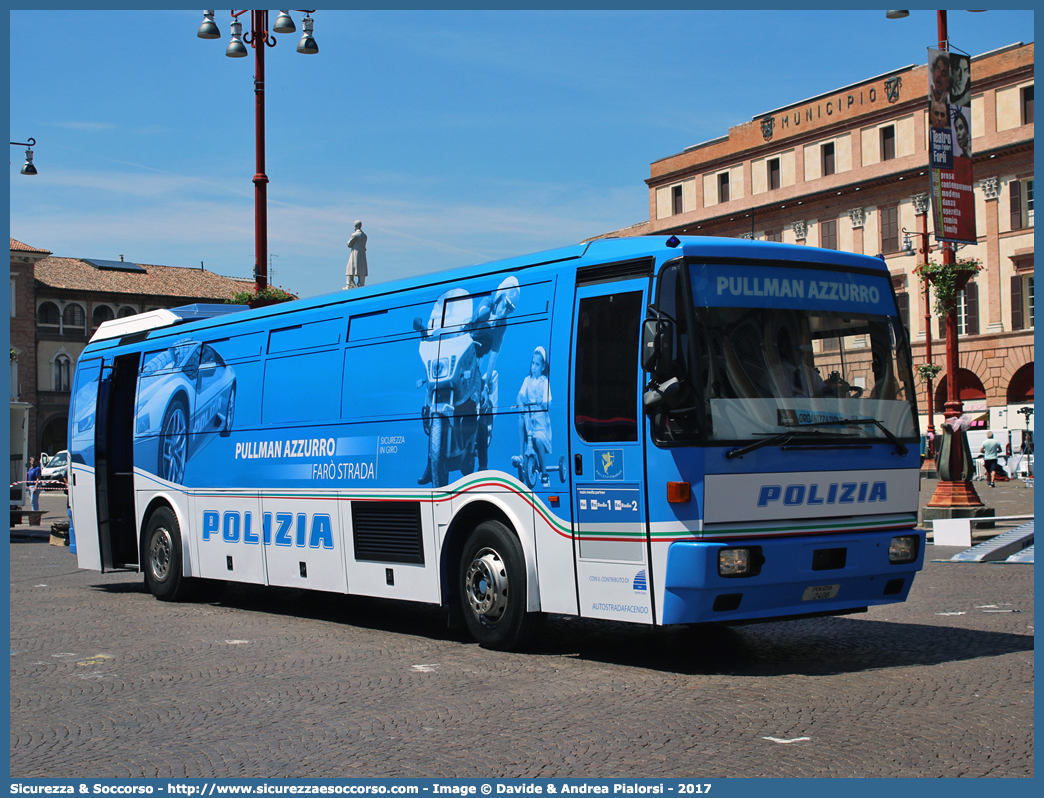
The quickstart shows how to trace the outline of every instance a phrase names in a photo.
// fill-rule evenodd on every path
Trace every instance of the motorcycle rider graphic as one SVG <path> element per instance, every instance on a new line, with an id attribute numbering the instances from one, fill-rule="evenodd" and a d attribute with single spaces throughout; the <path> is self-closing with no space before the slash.
<path id="1" fill-rule="evenodd" d="M 487 467 L 487 456 L 497 402 L 497 373 L 495 365 L 506 331 L 506 320 L 517 305 L 520 292 L 517 279 L 511 276 L 502 281 L 496 292 L 481 298 L 477 306 L 465 289 L 455 288 L 444 292 L 436 301 L 426 326 L 418 317 L 413 325 L 423 333 L 418 352 L 424 364 L 427 390 L 422 416 L 425 430 L 429 437 L 429 454 L 425 470 L 417 483 L 439 487 L 448 483 L 448 471 L 457 470 L 469 475 L 474 469 L 476 457 L 480 471 Z"/>
<path id="2" fill-rule="evenodd" d="M 481 299 L 467 328 L 476 344 L 476 353 L 480 361 L 483 378 L 483 388 L 479 424 L 479 439 L 477 443 L 478 470 L 486 470 L 488 463 L 488 447 L 491 441 L 494 416 L 498 405 L 498 375 L 496 363 L 507 327 L 507 317 L 513 313 L 519 301 L 520 291 L 517 279 L 510 275 L 500 283 L 496 292 Z"/>

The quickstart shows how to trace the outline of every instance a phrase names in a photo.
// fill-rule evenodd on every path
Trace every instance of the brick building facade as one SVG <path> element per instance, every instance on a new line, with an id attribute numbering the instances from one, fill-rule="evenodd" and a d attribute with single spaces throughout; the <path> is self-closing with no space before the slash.
<path id="1" fill-rule="evenodd" d="M 127 316 L 159 308 L 170 308 L 197 303 L 222 303 L 236 292 L 253 289 L 253 282 L 224 277 L 205 270 L 52 256 L 48 251 L 36 249 L 11 238 L 11 346 L 18 356 L 12 363 L 12 400 L 30 403 L 28 453 L 54 453 L 66 448 L 70 389 L 77 359 L 98 326 L 109 319 Z"/>
<path id="2" fill-rule="evenodd" d="M 22 428 L 31 428 L 34 419 L 33 406 L 35 399 L 36 370 L 35 347 L 35 309 L 34 264 L 52 253 L 11 239 L 10 266 L 10 358 L 9 372 L 10 416 L 10 483 L 14 485 L 24 482 L 28 456 L 39 451 L 24 445 Z M 12 488 L 12 503 L 20 503 L 24 497 L 22 487 Z"/>
<path id="3" fill-rule="evenodd" d="M 883 256 L 889 267 L 913 345 L 914 363 L 926 362 L 926 334 L 930 328 L 934 364 L 944 365 L 941 323 L 925 300 L 923 283 L 913 272 L 922 261 L 920 231 L 928 227 L 932 260 L 943 260 L 934 236 L 928 200 L 928 66 L 910 66 L 758 115 L 719 138 L 693 146 L 650 164 L 649 220 L 608 236 L 691 234 L 774 240 Z M 971 59 L 971 107 L 977 244 L 962 247 L 957 257 L 979 259 L 984 267 L 960 297 L 960 387 L 968 413 L 984 426 L 1022 428 L 1025 419 L 1014 411 L 1033 402 L 1033 177 L 1033 45 L 1016 44 Z M 937 380 L 933 409 L 940 424 L 946 389 L 944 371 Z M 927 401 L 922 391 L 918 404 L 925 415 Z M 926 308 L 933 316 L 926 326 Z"/>

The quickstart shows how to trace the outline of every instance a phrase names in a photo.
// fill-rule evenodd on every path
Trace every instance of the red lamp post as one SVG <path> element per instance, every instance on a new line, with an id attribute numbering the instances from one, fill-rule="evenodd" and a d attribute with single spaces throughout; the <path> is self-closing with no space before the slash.
<path id="1" fill-rule="evenodd" d="M 937 449 L 940 480 L 932 497 L 926 506 L 925 517 L 946 517 L 975 515 L 982 511 L 983 505 L 970 480 L 971 472 L 970 454 L 964 430 L 953 423 L 947 423 L 941 447 Z M 945 363 L 947 386 L 947 400 L 944 414 L 946 421 L 951 422 L 963 415 L 963 403 L 960 398 L 958 381 L 959 361 L 956 299 L 951 299 L 948 304 L 945 320 L 946 340 Z M 962 291 L 973 274 L 973 270 L 956 271 L 956 255 L 954 245 L 943 241 L 943 270 L 956 272 L 955 293 Z M 947 11 L 940 9 L 937 14 L 938 50 L 948 51 Z M 908 11 L 887 11 L 886 16 L 893 19 L 908 16 Z"/>
<path id="2" fill-rule="evenodd" d="M 940 480 L 933 495 L 925 507 L 931 508 L 976 508 L 984 506 L 971 481 L 971 462 L 965 461 L 972 456 L 967 446 L 965 431 L 960 427 L 944 433 L 951 438 L 941 449 L 938 465 Z M 958 382 L 959 358 L 958 339 L 957 301 L 955 296 L 948 304 L 945 320 L 946 342 L 945 365 L 947 377 L 947 398 L 944 415 L 947 423 L 963 415 L 963 403 L 960 397 Z M 954 287 L 956 295 L 963 290 L 976 270 L 955 270 L 956 277 Z M 952 246 L 944 244 L 943 268 L 955 269 L 956 259 Z"/>
<path id="3" fill-rule="evenodd" d="M 948 449 L 946 464 L 940 463 L 940 480 L 933 495 L 926 506 L 936 508 L 982 507 L 983 503 L 977 493 L 970 479 L 963 479 L 971 470 L 971 463 L 964 463 L 964 457 L 969 454 L 964 430 L 960 427 L 952 433 L 953 439 Z M 944 415 L 947 422 L 960 417 L 963 413 L 963 403 L 960 397 L 957 303 L 954 299 L 948 306 L 945 322 L 946 339 L 945 364 L 947 379 L 947 398 Z M 939 49 L 948 51 L 947 11 L 941 9 L 937 14 Z M 956 263 L 955 246 L 943 242 L 943 267 L 953 269 Z M 969 271 L 957 272 L 956 292 L 962 291 L 975 272 Z"/>
<path id="4" fill-rule="evenodd" d="M 934 380 L 930 373 L 925 380 L 926 388 L 926 404 L 927 420 L 926 431 L 928 439 L 925 459 L 921 471 L 934 475 L 936 469 L 934 440 L 936 432 L 934 424 Z M 929 200 L 928 195 L 922 194 L 913 197 L 916 215 L 919 220 L 919 235 L 921 243 L 918 253 L 921 257 L 921 263 L 928 263 L 931 251 L 927 226 L 927 215 Z M 925 343 L 925 363 L 930 366 L 933 364 L 932 343 L 930 285 L 929 277 L 924 276 L 923 288 L 925 307 L 924 321 Z M 908 234 L 904 228 L 903 233 Z"/>
<path id="5" fill-rule="evenodd" d="M 286 11 L 281 11 L 271 32 L 269 28 L 269 12 L 265 10 L 232 10 L 232 38 L 226 50 L 226 56 L 235 58 L 247 56 L 246 44 L 253 48 L 255 55 L 255 136 L 256 170 L 252 180 L 255 187 L 255 253 L 254 278 L 258 291 L 268 287 L 267 263 L 267 185 L 269 180 L 265 172 L 265 141 L 264 58 L 265 46 L 274 47 L 276 43 L 275 33 L 294 33 L 296 27 Z M 304 32 L 296 51 L 305 54 L 318 54 L 318 47 L 312 35 L 313 21 L 309 15 L 315 10 L 302 10 L 305 16 L 302 22 Z M 220 33 L 214 21 L 214 11 L 204 11 L 204 20 L 197 34 L 199 38 L 210 39 L 220 38 Z M 244 35 L 239 17 L 249 12 L 251 29 Z"/>

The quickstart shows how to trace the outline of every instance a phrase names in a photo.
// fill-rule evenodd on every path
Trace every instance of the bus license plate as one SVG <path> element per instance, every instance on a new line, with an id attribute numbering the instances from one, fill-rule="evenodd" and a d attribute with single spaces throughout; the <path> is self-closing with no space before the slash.
<path id="1" fill-rule="evenodd" d="M 831 599 L 837 596 L 840 586 L 838 583 L 833 585 L 808 586 L 805 590 L 802 597 L 803 601 Z"/>

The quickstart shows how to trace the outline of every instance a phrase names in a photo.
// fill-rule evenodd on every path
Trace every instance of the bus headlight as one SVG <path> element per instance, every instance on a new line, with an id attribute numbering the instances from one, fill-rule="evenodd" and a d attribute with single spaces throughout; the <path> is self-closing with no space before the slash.
<path id="1" fill-rule="evenodd" d="M 751 567 L 751 551 L 746 548 L 723 548 L 718 551 L 718 574 L 723 577 L 747 575 Z"/>
<path id="2" fill-rule="evenodd" d="M 892 564 L 900 564 L 913 562 L 918 557 L 918 540 L 917 536 L 910 535 L 896 537 L 892 539 L 889 549 L 889 559 Z"/>
<path id="3" fill-rule="evenodd" d="M 726 578 L 758 576 L 765 561 L 761 546 L 746 546 L 748 547 L 723 548 L 718 550 L 718 575 Z"/>

